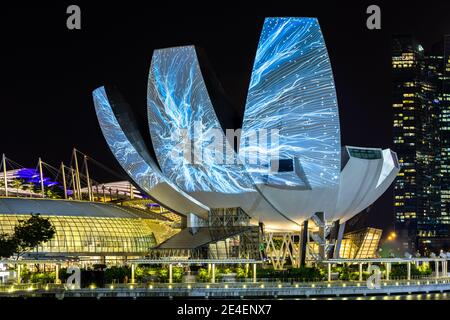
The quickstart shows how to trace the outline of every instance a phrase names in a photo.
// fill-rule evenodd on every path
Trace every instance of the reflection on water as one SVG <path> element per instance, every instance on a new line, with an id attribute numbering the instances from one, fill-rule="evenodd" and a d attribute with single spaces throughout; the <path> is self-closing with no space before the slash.
<path id="1" fill-rule="evenodd" d="M 297 298 L 294 300 L 417 300 L 450 300 L 450 293 L 427 293 L 429 294 L 423 293 L 425 294 L 418 294 L 396 295 L 375 296 L 347 297 L 338 297 L 326 298 L 322 297 L 314 298 Z"/>

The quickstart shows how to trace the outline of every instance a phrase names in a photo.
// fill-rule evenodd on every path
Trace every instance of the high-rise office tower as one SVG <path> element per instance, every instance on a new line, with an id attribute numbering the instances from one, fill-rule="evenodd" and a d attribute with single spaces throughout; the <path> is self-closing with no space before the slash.
<path id="1" fill-rule="evenodd" d="M 447 212 L 445 199 L 448 195 L 448 204 L 450 204 L 450 178 L 445 177 L 450 152 L 447 152 L 449 144 L 444 141 L 450 141 L 450 133 L 446 127 L 450 127 L 450 122 L 445 125 L 446 121 L 450 119 L 446 114 L 450 100 L 446 93 L 450 87 L 445 84 L 444 43 L 440 46 L 434 46 L 430 54 L 426 54 L 423 49 L 411 35 L 396 36 L 393 40 L 392 62 L 393 72 L 393 91 L 392 104 L 394 112 L 394 143 L 402 168 L 394 187 L 394 201 L 396 225 L 396 229 L 405 248 L 411 252 L 416 250 L 425 251 L 436 251 L 446 248 L 449 235 L 447 221 Z"/>
<path id="2" fill-rule="evenodd" d="M 419 237 L 433 235 L 432 231 L 436 213 L 433 204 L 437 199 L 439 195 L 435 189 L 436 163 L 437 112 L 434 98 L 436 90 L 434 78 L 436 73 L 430 71 L 423 49 L 412 36 L 398 36 L 393 39 L 392 63 L 393 71 L 393 91 L 392 104 L 394 112 L 394 143 L 402 168 L 394 187 L 394 200 L 396 224 L 397 231 L 405 246 L 411 252 L 418 248 Z"/>
<path id="3" fill-rule="evenodd" d="M 439 96 L 440 111 L 439 118 L 440 144 L 440 168 L 441 190 L 441 207 L 442 223 L 448 228 L 450 221 L 450 141 L 450 36 L 448 35 L 442 39 L 442 57 L 440 77 L 441 90 Z"/>

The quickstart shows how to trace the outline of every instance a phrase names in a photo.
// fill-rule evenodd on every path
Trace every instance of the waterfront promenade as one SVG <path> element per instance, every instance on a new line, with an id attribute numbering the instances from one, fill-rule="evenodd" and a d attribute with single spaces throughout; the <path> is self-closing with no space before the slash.
<path id="1" fill-rule="evenodd" d="M 370 289 L 364 281 L 344 281 L 302 283 L 290 282 L 260 282 L 206 283 L 195 283 L 191 284 L 179 283 L 173 284 L 159 283 L 145 285 L 141 284 L 117 285 L 110 285 L 103 288 L 97 288 L 93 286 L 87 288 L 75 289 L 62 284 L 33 285 L 27 284 L 4 285 L 0 287 L 0 297 L 44 297 L 60 299 L 69 298 L 94 298 L 98 299 L 109 298 L 162 298 L 166 299 L 179 298 L 198 298 L 202 299 L 215 298 L 267 298 L 300 297 L 306 298 L 321 297 L 366 296 L 424 293 L 450 293 L 450 278 L 431 279 L 433 278 L 416 280 L 382 280 L 378 289 L 374 288 Z"/>

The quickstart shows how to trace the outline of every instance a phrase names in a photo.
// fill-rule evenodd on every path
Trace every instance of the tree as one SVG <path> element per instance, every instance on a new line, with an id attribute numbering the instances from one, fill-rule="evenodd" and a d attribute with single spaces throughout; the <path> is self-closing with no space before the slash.
<path id="1" fill-rule="evenodd" d="M 55 227 L 51 223 L 48 218 L 43 218 L 38 214 L 31 214 L 30 218 L 26 220 L 19 220 L 19 224 L 14 227 L 14 232 L 12 236 L 12 240 L 16 243 L 16 248 L 15 252 L 18 257 L 38 246 L 41 244 L 51 240 L 56 232 Z"/>
<path id="2" fill-rule="evenodd" d="M 15 178 L 11 182 L 11 188 L 15 189 L 16 191 L 16 195 L 20 194 L 19 193 L 19 190 L 22 189 L 23 189 L 23 180 Z"/>
<path id="3" fill-rule="evenodd" d="M 56 185 L 49 186 L 45 191 L 46 196 L 47 198 L 56 199 L 60 199 L 64 198 L 64 192 L 62 188 L 59 185 L 55 184 Z"/>
<path id="4" fill-rule="evenodd" d="M 39 214 L 31 214 L 31 217 L 26 220 L 19 220 L 19 224 L 14 227 L 14 232 L 11 234 L 0 234 L 0 257 L 7 258 L 16 254 L 18 259 L 22 255 L 43 243 L 52 239 L 56 231 L 54 227 L 49 220 L 50 219 L 40 217 Z"/>
<path id="5" fill-rule="evenodd" d="M 17 245 L 14 238 L 6 234 L 0 234 L 0 258 L 7 258 L 13 255 L 16 251 Z"/>
<path id="6" fill-rule="evenodd" d="M 106 269 L 104 274 L 106 283 L 112 283 L 115 281 L 120 282 L 118 283 L 125 282 L 125 278 L 130 278 L 131 276 L 131 270 L 132 269 L 127 266 L 113 266 L 111 267 Z"/>

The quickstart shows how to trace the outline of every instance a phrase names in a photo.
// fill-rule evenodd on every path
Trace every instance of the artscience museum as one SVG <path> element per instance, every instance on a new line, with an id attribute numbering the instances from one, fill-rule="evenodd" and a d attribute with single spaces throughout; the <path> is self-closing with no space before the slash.
<path id="1" fill-rule="evenodd" d="M 338 102 L 330 60 L 318 20 L 314 18 L 267 18 L 264 22 L 252 70 L 241 129 L 225 128 L 222 115 L 233 112 L 225 93 L 207 61 L 204 52 L 194 46 L 187 46 L 158 49 L 153 52 L 148 80 L 147 99 L 148 132 L 143 132 L 133 111 L 115 87 L 107 86 L 96 89 L 93 93 L 96 114 L 106 141 L 114 156 L 139 189 L 161 205 L 184 218 L 186 228 L 176 235 L 155 247 L 155 251 L 216 258 L 247 255 L 253 257 L 258 256 L 258 242 L 275 234 L 288 234 L 305 252 L 307 243 L 316 243 L 307 250 L 319 252 L 321 256 L 338 257 L 345 222 L 375 202 L 390 186 L 400 169 L 396 154 L 388 149 L 347 146 L 341 146 Z M 146 143 L 143 134 L 151 136 L 151 143 Z M 308 232 L 314 224 L 316 229 Z M 233 247 L 241 248 L 235 253 Z"/>

